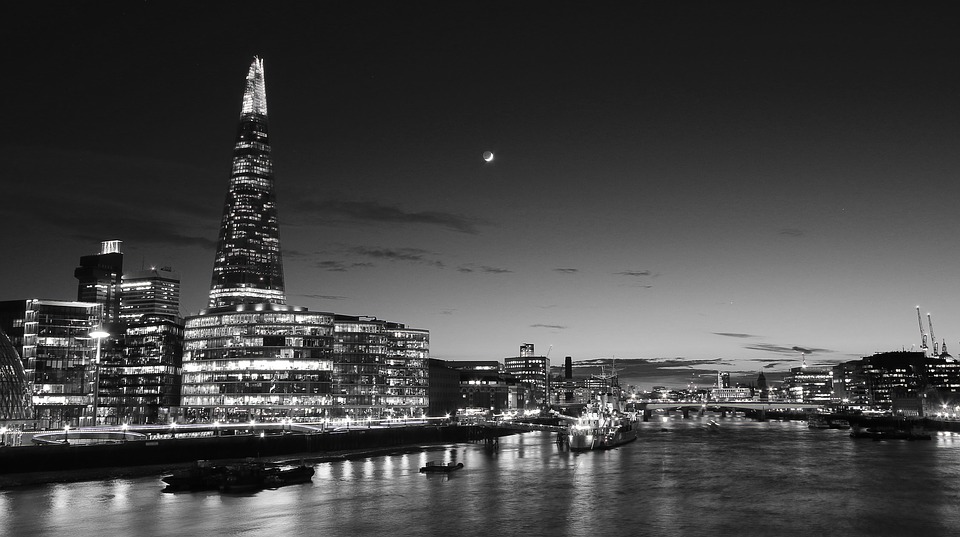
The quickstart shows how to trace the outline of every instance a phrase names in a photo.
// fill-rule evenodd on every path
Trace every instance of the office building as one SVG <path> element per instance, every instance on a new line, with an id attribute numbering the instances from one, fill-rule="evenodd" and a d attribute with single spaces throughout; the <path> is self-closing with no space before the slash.
<path id="1" fill-rule="evenodd" d="M 128 323 L 139 320 L 146 316 L 162 316 L 168 318 L 180 318 L 180 275 L 169 267 L 163 267 L 146 270 L 132 271 L 123 274 L 121 284 L 121 294 L 120 319 Z"/>
<path id="2" fill-rule="evenodd" d="M 96 400 L 96 340 L 90 335 L 91 329 L 99 325 L 102 309 L 101 304 L 33 299 L 0 302 L 0 327 L 9 337 L 13 347 L 20 356 L 24 367 L 24 377 L 31 397 L 33 427 L 45 429 L 57 429 L 69 426 L 92 425 Z"/>
<path id="3" fill-rule="evenodd" d="M 101 243 L 100 253 L 81 257 L 79 265 L 73 272 L 78 281 L 77 302 L 84 302 L 101 304 L 103 318 L 98 321 L 103 324 L 119 322 L 121 286 L 123 271 L 123 255 L 121 251 L 121 240 L 108 240 Z"/>
<path id="4" fill-rule="evenodd" d="M 544 356 L 535 356 L 534 345 L 527 343 L 520 346 L 520 356 L 504 358 L 504 368 L 506 372 L 514 376 L 522 382 L 527 383 L 530 387 L 531 400 L 526 403 L 527 407 L 534 408 L 549 403 L 549 359 Z"/>

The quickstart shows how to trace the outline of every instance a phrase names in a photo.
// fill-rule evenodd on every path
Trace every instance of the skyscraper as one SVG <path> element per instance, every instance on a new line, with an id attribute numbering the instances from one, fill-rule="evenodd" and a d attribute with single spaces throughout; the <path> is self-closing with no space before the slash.
<path id="1" fill-rule="evenodd" d="M 260 58 L 254 58 L 247 75 L 228 191 L 225 202 L 209 298 L 210 308 L 243 303 L 263 303 L 286 304 L 272 163 L 267 124 L 267 108 L 263 62 Z"/>
<path id="2" fill-rule="evenodd" d="M 257 421 L 385 418 L 424 415 L 428 405 L 427 383 L 430 333 L 398 324 L 365 317 L 339 316 L 286 304 L 270 151 L 267 135 L 267 112 L 262 60 L 255 58 L 248 72 L 230 182 L 215 261 L 208 308 L 185 320 L 181 406 L 187 420 Z"/>
<path id="3" fill-rule="evenodd" d="M 101 253 L 81 257 L 79 266 L 75 270 L 74 274 L 78 281 L 78 290 L 77 301 L 95 303 L 102 305 L 102 323 L 113 323 L 118 321 L 120 316 L 120 309 L 121 281 L 123 270 L 123 255 L 120 250 L 121 240 L 108 240 L 101 243 Z"/>

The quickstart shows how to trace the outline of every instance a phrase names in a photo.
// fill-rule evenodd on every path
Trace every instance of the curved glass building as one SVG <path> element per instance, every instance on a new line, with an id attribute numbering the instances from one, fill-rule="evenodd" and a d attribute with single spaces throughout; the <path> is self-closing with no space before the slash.
<path id="1" fill-rule="evenodd" d="M 7 335 L 0 329 L 0 423 L 12 421 L 28 420 L 32 417 L 30 401 L 31 396 L 26 379 L 24 368 L 19 355 Z"/>

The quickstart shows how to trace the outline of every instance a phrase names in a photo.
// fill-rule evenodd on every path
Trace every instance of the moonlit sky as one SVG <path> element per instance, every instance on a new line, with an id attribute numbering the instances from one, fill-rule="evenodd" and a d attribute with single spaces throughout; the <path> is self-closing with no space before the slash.
<path id="1" fill-rule="evenodd" d="M 960 185 L 960 22 L 948 2 L 797 2 L 580 2 L 362 2 L 274 3 L 216 2 L 62 2 L 14 8 L 1 24 L 5 54 L 2 218 L 6 256 L 0 266 L 0 299 L 76 299 L 73 268 L 104 239 L 124 240 L 125 267 L 170 265 L 182 275 L 185 315 L 205 307 L 247 67 L 255 54 L 264 59 L 288 303 L 322 311 L 373 316 L 431 330 L 431 356 L 443 359 L 503 359 L 528 342 L 558 365 L 565 357 L 666 359 L 743 372 L 797 366 L 804 351 L 809 365 L 830 364 L 882 351 L 908 349 L 920 341 L 915 306 L 932 313 L 936 337 L 960 353 L 960 247 Z"/>

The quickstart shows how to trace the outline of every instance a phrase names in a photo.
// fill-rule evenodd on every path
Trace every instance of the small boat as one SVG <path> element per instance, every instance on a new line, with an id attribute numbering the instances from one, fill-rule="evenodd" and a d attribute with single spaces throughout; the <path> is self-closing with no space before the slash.
<path id="1" fill-rule="evenodd" d="M 931 440 L 931 435 L 925 432 L 919 427 L 914 427 L 910 429 L 886 427 L 884 428 L 869 428 L 865 430 L 858 426 L 854 426 L 850 434 L 851 438 L 869 438 L 875 441 L 890 440 Z"/>
<path id="2" fill-rule="evenodd" d="M 428 461 L 426 465 L 420 468 L 420 473 L 449 473 L 463 468 L 463 463 L 458 463 L 454 464 L 453 462 L 445 463 L 439 463 L 435 461 Z"/>
<path id="3" fill-rule="evenodd" d="M 311 481 L 315 471 L 313 467 L 302 465 L 290 467 L 248 459 L 242 462 L 224 465 L 213 465 L 206 461 L 198 461 L 196 466 L 183 470 L 179 470 L 170 475 L 165 476 L 161 479 L 166 485 L 164 492 L 196 491 L 249 492 Z"/>
<path id="4" fill-rule="evenodd" d="M 830 424 L 826 416 L 819 415 L 810 415 L 807 420 L 808 427 L 814 429 L 830 429 Z"/>

